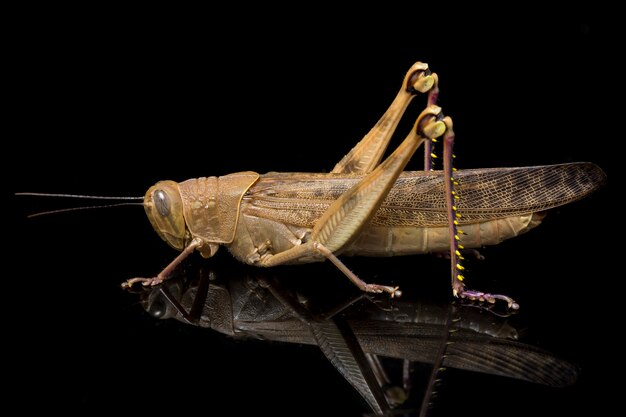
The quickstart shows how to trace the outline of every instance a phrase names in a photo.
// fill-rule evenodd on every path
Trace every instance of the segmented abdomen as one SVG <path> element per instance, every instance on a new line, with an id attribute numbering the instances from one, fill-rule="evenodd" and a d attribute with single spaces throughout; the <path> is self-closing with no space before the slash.
<path id="1" fill-rule="evenodd" d="M 450 241 L 448 227 L 388 227 L 370 226 L 361 233 L 355 242 L 348 246 L 341 254 L 345 255 L 372 256 L 392 256 L 418 254 L 450 251 Z M 517 236 L 539 225 L 545 215 L 537 213 L 531 213 L 525 215 L 508 217 L 472 224 L 463 225 L 462 230 L 467 234 L 462 236 L 462 245 L 467 248 L 478 248 L 482 246 L 498 244 L 504 240 Z"/>

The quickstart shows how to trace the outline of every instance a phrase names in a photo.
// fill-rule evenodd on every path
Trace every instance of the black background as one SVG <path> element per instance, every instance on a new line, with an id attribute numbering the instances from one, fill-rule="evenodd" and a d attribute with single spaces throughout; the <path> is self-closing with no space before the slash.
<path id="1" fill-rule="evenodd" d="M 11 34 L 9 129 L 4 156 L 11 193 L 21 191 L 140 196 L 157 180 L 177 180 L 242 171 L 328 171 L 366 133 L 391 102 L 407 69 L 417 60 L 427 62 L 440 78 L 440 106 L 454 118 L 459 168 L 537 165 L 573 161 L 594 161 L 608 173 L 608 186 L 586 199 L 554 211 L 538 230 L 484 251 L 487 261 L 472 266 L 471 282 L 481 289 L 506 292 L 519 300 L 529 340 L 582 366 L 578 385 L 559 391 L 485 376 L 456 373 L 438 410 L 441 415 L 476 407 L 484 415 L 539 415 L 608 407 L 613 398 L 606 378 L 618 364 L 615 320 L 623 289 L 619 240 L 623 216 L 613 196 L 620 177 L 615 150 L 621 141 L 619 110 L 610 100 L 621 99 L 616 57 L 619 35 L 615 29 L 566 21 L 453 25 L 440 16 L 438 24 L 425 24 L 406 10 L 367 18 L 327 14 L 308 24 L 295 16 L 270 21 L 248 14 L 233 19 L 214 13 L 199 21 L 170 16 L 87 13 L 81 19 L 67 18 L 61 9 L 30 14 Z M 124 410 L 201 409 L 222 416 L 268 411 L 275 415 L 360 415 L 366 408 L 317 349 L 260 342 L 236 342 L 220 334 L 172 322 L 157 321 L 143 312 L 134 295 L 123 293 L 118 284 L 129 277 L 156 274 L 176 253 L 155 235 L 140 207 L 75 212 L 26 220 L 26 214 L 66 206 L 74 202 L 10 197 L 15 213 L 7 219 L 9 255 L 5 260 L 7 325 L 13 335 L 4 342 L 18 353 L 34 348 L 13 377 L 17 393 L 30 395 L 23 405 L 72 410 Z M 446 295 L 448 278 L 446 261 L 416 258 L 348 261 L 350 266 L 363 275 L 396 282 L 410 289 L 414 279 L 442 282 L 433 289 Z M 345 279 L 328 264 L 279 268 L 289 278 Z M 224 274 L 250 272 L 223 251 L 211 260 Z M 416 98 L 393 144 L 408 131 L 424 102 Z M 420 157 L 409 168 L 420 169 Z"/>

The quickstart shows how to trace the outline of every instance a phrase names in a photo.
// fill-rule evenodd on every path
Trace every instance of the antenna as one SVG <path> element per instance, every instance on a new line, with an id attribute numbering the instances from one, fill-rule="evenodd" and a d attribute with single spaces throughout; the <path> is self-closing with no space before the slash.
<path id="1" fill-rule="evenodd" d="M 65 198 L 86 199 L 111 200 L 129 200 L 134 201 L 139 200 L 143 200 L 143 197 L 115 196 L 103 196 L 83 195 L 69 194 L 47 193 L 19 192 L 21 193 L 15 193 L 16 196 L 51 197 Z M 92 206 L 85 206 L 40 212 L 28 215 L 27 217 L 30 218 L 46 215 L 55 214 L 72 211 L 98 209 L 125 206 L 138 205 L 142 206 L 144 203 L 133 202 L 125 202 L 120 203 Z"/>

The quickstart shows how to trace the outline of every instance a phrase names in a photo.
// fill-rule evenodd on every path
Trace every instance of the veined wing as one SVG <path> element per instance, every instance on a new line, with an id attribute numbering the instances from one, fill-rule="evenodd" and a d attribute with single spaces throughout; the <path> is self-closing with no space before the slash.
<path id="1" fill-rule="evenodd" d="M 570 163 L 555 165 L 508 168 L 469 169 L 455 172 L 455 179 L 459 181 L 457 207 L 462 216 L 462 223 L 474 223 L 546 210 L 578 200 L 599 188 L 605 180 L 605 173 L 593 163 Z M 262 176 L 260 181 L 251 188 L 245 198 L 245 213 L 303 227 L 312 227 L 332 202 L 360 180 L 361 176 L 337 174 L 283 173 L 271 173 Z M 446 225 L 444 179 L 442 171 L 421 172 L 403 172 L 372 220 L 372 226 L 402 226 L 429 227 Z"/>

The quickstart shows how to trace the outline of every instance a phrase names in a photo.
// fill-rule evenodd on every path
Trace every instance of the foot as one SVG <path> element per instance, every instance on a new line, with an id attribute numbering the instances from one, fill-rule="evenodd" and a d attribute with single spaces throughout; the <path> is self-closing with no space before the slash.
<path id="1" fill-rule="evenodd" d="M 372 284 L 366 283 L 361 289 L 366 292 L 373 293 L 379 293 L 386 292 L 390 294 L 391 298 L 398 298 L 402 296 L 402 291 L 397 287 L 386 286 L 377 284 Z"/>
<path id="2" fill-rule="evenodd" d="M 485 302 L 495 304 L 496 300 L 501 300 L 507 303 L 508 309 L 513 310 L 519 310 L 519 304 L 515 302 L 512 298 L 505 295 L 485 293 L 480 291 L 466 289 L 462 282 L 461 285 L 453 285 L 453 293 L 455 297 L 464 298 L 474 301 Z"/>
<path id="3" fill-rule="evenodd" d="M 122 289 L 129 289 L 136 283 L 140 283 L 144 286 L 155 286 L 161 284 L 164 280 L 161 276 L 150 278 L 135 278 L 129 279 L 121 284 Z"/>

